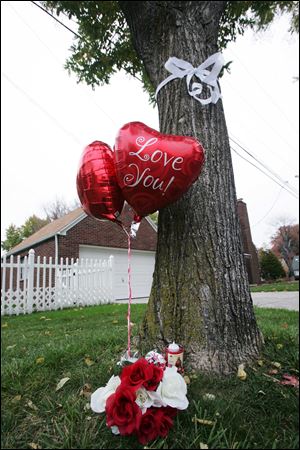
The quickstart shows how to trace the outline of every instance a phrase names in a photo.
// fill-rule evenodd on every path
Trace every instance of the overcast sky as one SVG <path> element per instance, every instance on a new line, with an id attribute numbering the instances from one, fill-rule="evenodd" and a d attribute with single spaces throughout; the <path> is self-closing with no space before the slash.
<path id="1" fill-rule="evenodd" d="M 44 216 L 43 206 L 59 197 L 69 203 L 77 199 L 76 186 L 76 172 L 82 149 L 94 140 L 101 140 L 113 147 L 116 134 L 125 123 L 132 121 L 140 121 L 158 130 L 158 110 L 149 105 L 147 96 L 139 82 L 123 73 L 114 76 L 109 86 L 98 87 L 95 91 L 83 84 L 77 84 L 75 76 L 70 76 L 63 66 L 73 39 L 73 35 L 30 2 L 1 1 L 2 63 L 2 115 L 1 240 L 5 239 L 5 230 L 12 223 L 20 227 L 31 214 Z M 299 82 L 293 78 L 299 75 L 299 43 L 297 35 L 291 36 L 288 32 L 289 23 L 287 17 L 280 17 L 267 32 L 254 35 L 250 30 L 224 51 L 225 61 L 233 61 L 230 74 L 226 73 L 221 82 L 222 94 L 229 134 L 250 153 L 287 183 L 283 186 L 298 191 L 299 157 L 298 124 L 299 120 Z M 232 151 L 237 193 L 247 204 L 253 240 L 256 246 L 268 244 L 278 218 L 283 217 L 295 223 L 299 222 L 299 200 Z M 232 143 L 241 156 L 266 171 L 256 160 Z M 70 27 L 76 29 L 76 25 L 70 21 Z"/>

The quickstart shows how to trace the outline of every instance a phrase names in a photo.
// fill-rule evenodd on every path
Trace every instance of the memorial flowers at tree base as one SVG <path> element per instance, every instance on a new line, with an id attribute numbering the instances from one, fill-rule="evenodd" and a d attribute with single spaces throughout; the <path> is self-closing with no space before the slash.
<path id="1" fill-rule="evenodd" d="M 184 378 L 178 372 L 176 366 L 167 367 L 163 356 L 153 350 L 144 357 L 122 368 L 120 376 L 112 376 L 106 385 L 96 390 L 91 397 L 91 408 L 95 413 L 106 413 L 106 423 L 114 434 L 126 436 L 135 435 L 140 443 L 144 445 L 159 437 L 165 438 L 168 434 L 173 425 L 173 421 L 179 410 L 184 410 L 188 407 L 187 388 Z"/>

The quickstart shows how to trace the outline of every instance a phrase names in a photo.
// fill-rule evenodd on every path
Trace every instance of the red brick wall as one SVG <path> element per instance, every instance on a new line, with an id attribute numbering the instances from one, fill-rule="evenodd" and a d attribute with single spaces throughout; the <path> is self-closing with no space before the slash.
<path id="1" fill-rule="evenodd" d="M 104 220 L 97 220 L 88 216 L 68 231 L 66 236 L 58 235 L 58 258 L 73 258 L 76 260 L 79 256 L 79 244 L 121 248 L 127 248 L 127 236 L 120 226 L 110 221 Z M 132 239 L 132 249 L 156 251 L 157 233 L 145 218 L 143 219 L 139 228 L 136 239 Z M 42 264 L 44 256 L 49 262 L 49 257 L 55 258 L 55 237 L 52 238 L 30 247 L 35 250 L 35 262 L 40 255 Z M 121 220 L 125 223 L 131 224 L 132 216 L 125 207 L 125 213 L 121 216 Z M 29 248 L 18 253 L 21 257 L 28 256 Z M 16 288 L 16 270 L 13 270 L 13 287 Z M 6 289 L 9 285 L 9 273 L 7 270 L 6 275 Z M 46 272 L 46 287 L 48 284 L 49 269 Z M 40 286 L 42 282 L 42 273 L 40 270 Z M 14 261 L 18 258 L 15 254 Z M 2 277 L 2 269 L 1 271 L 1 279 Z"/>
<path id="2" fill-rule="evenodd" d="M 55 241 L 53 236 L 53 238 L 31 247 L 35 252 L 35 262 L 37 262 L 37 257 L 40 256 L 40 263 L 42 263 L 45 256 L 46 258 L 46 262 L 49 263 L 49 257 L 53 257 L 53 262 L 54 264 L 55 252 Z M 10 277 L 10 270 L 6 269 L 5 281 L 6 291 L 9 287 Z M 13 288 L 15 291 L 17 284 L 17 271 L 16 267 L 13 271 Z M 22 262 L 24 256 L 28 256 L 28 254 L 30 249 L 26 249 L 19 253 Z M 48 287 L 49 279 L 49 269 L 46 269 L 45 284 Z M 42 286 L 43 280 L 43 272 L 44 271 L 40 270 L 40 286 Z M 13 255 L 13 262 L 16 264 L 18 255 Z M 52 284 L 54 287 L 54 269 L 52 272 Z M 22 289 L 24 281 L 20 280 L 20 285 Z M 36 286 L 36 268 L 35 273 L 34 285 Z M 2 282 L 2 276 L 3 270 L 1 267 L 1 284 Z M 6 258 L 6 262 L 10 262 L 10 257 Z"/>
<path id="3" fill-rule="evenodd" d="M 120 226 L 108 220 L 99 220 L 88 216 L 81 221 L 67 232 L 66 236 L 58 235 L 58 257 L 69 258 L 79 258 L 79 244 L 121 248 L 127 248 L 127 236 Z M 141 223 L 135 239 L 132 239 L 132 249 L 144 250 L 156 251 L 157 236 L 156 232 L 146 219 L 143 219 Z M 41 261 L 45 255 L 48 261 L 49 256 L 55 257 L 55 237 L 52 238 L 30 247 L 35 250 L 36 257 L 41 255 Z M 128 211 L 128 208 L 124 208 L 124 212 L 121 217 L 122 222 L 130 225 L 132 218 L 132 213 Z M 19 253 L 21 257 L 28 255 L 29 248 Z"/>
<path id="4" fill-rule="evenodd" d="M 43 257 L 46 256 L 47 258 L 47 263 L 49 257 L 55 257 L 55 240 L 53 236 L 52 238 L 45 241 L 43 241 L 38 244 L 32 246 L 18 253 L 21 257 L 25 256 L 29 256 L 28 255 L 30 248 L 33 248 L 35 252 L 35 255 L 36 259 L 39 255 L 41 258 L 41 262 L 43 261 Z"/>
<path id="5" fill-rule="evenodd" d="M 250 226 L 247 210 L 247 206 L 242 200 L 238 200 L 237 205 L 239 220 L 241 229 L 242 237 L 243 248 L 244 252 L 252 256 L 245 258 L 246 266 L 249 278 L 249 282 L 252 284 L 260 283 L 259 263 L 256 249 L 252 241 L 251 231 Z"/>
<path id="6" fill-rule="evenodd" d="M 69 230 L 66 236 L 59 236 L 59 257 L 79 258 L 79 244 L 86 245 L 91 245 L 107 247 L 123 248 L 127 248 L 127 236 L 120 226 L 109 221 L 100 221 L 88 216 L 73 228 Z M 136 239 L 132 239 L 132 249 L 156 251 L 157 233 L 145 219 L 142 222 L 138 231 Z"/>

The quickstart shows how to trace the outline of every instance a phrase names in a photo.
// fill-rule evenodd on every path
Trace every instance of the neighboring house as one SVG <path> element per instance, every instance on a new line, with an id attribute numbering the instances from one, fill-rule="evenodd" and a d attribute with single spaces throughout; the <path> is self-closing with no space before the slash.
<path id="1" fill-rule="evenodd" d="M 21 259 L 26 256 L 31 248 L 35 251 L 36 256 L 44 257 L 61 258 L 70 258 L 107 259 L 110 255 L 114 256 L 113 282 L 115 299 L 128 299 L 128 273 L 127 250 L 127 236 L 120 226 L 108 220 L 97 220 L 87 215 L 82 208 L 78 208 L 68 214 L 48 224 L 13 248 L 6 254 L 16 256 L 20 255 Z M 154 268 L 157 237 L 157 229 L 155 223 L 147 216 L 142 221 L 139 229 L 136 238 L 131 240 L 132 253 L 131 264 L 132 294 L 134 298 L 148 297 L 150 293 Z M 239 199 L 238 208 L 242 232 L 246 264 L 250 283 L 259 283 L 260 281 L 256 249 L 252 242 L 246 204 Z M 133 216 L 130 206 L 126 205 L 121 216 L 121 221 L 129 226 Z"/>
<path id="2" fill-rule="evenodd" d="M 238 199 L 237 203 L 238 213 L 241 228 L 243 248 L 245 261 L 248 274 L 249 282 L 251 284 L 258 284 L 261 282 L 258 256 L 256 248 L 252 241 L 251 232 L 246 203 L 242 199 Z"/>
<path id="3" fill-rule="evenodd" d="M 113 282 L 115 299 L 124 299 L 128 297 L 127 240 L 127 236 L 120 226 L 107 220 L 97 220 L 87 215 L 82 208 L 78 208 L 68 214 L 48 224 L 13 248 L 7 255 L 21 256 L 21 258 L 27 255 L 30 249 L 34 249 L 36 256 L 56 258 L 70 258 L 108 259 L 109 255 L 114 255 L 114 277 Z M 154 267 L 157 236 L 156 225 L 147 217 L 142 221 L 136 237 L 131 242 L 132 251 L 131 266 L 132 289 L 133 297 L 147 297 L 150 292 Z M 132 216 L 127 206 L 121 216 L 121 220 L 125 223 L 130 224 Z"/>
<path id="4" fill-rule="evenodd" d="M 294 275 L 295 280 L 299 280 L 299 255 L 295 255 L 292 262 L 292 269 L 291 267 L 292 275 L 293 277 Z"/>

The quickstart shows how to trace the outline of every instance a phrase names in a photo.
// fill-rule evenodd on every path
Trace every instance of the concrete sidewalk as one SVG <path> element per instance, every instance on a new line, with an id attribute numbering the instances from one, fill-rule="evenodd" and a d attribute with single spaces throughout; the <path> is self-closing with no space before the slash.
<path id="1" fill-rule="evenodd" d="M 299 311 L 299 291 L 291 292 L 284 291 L 282 292 L 260 292 L 251 294 L 254 305 L 259 307 L 274 308 L 280 308 Z"/>
<path id="2" fill-rule="evenodd" d="M 274 308 L 280 308 L 299 311 L 299 292 L 298 291 L 294 292 L 272 292 L 264 293 L 266 292 L 253 293 L 251 294 L 254 305 L 259 307 Z M 136 299 L 132 299 L 132 303 L 136 304 L 140 303 L 144 303 L 144 304 L 148 302 L 148 298 L 138 298 Z M 128 300 L 124 299 L 125 300 L 117 300 L 116 303 L 127 304 Z"/>

